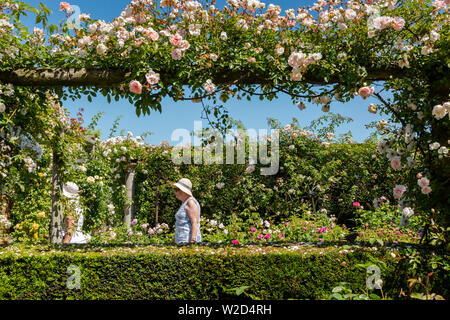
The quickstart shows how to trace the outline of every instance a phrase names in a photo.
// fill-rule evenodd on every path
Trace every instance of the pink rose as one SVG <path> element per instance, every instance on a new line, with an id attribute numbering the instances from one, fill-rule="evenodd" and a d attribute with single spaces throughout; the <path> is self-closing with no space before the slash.
<path id="1" fill-rule="evenodd" d="M 177 33 L 178 34 L 172 35 L 170 37 L 170 43 L 174 46 L 179 47 L 181 43 L 181 42 L 183 39 L 182 40 L 182 36 Z"/>
<path id="2" fill-rule="evenodd" d="M 392 20 L 391 25 L 396 31 L 401 31 L 405 24 L 405 20 L 402 18 L 400 17 L 396 17 Z"/>
<path id="3" fill-rule="evenodd" d="M 359 207 L 360 205 L 360 203 L 358 202 L 354 202 L 353 205 L 355 207 Z"/>
<path id="4" fill-rule="evenodd" d="M 319 242 L 323 242 L 325 240 L 321 238 L 318 239 Z"/>
<path id="5" fill-rule="evenodd" d="M 159 35 L 156 31 L 151 28 L 150 29 L 148 32 L 148 37 L 153 41 L 157 41 L 159 39 Z"/>
<path id="6" fill-rule="evenodd" d="M 264 237 L 263 233 L 262 235 L 261 233 L 258 237 L 258 240 L 262 240 Z"/>
<path id="7" fill-rule="evenodd" d="M 386 28 L 391 24 L 392 20 L 392 18 L 387 16 L 380 16 L 382 17 L 378 17 L 373 20 L 374 27 L 379 30 L 385 29 Z"/>
<path id="8" fill-rule="evenodd" d="M 133 226 L 137 224 L 138 220 L 137 219 L 133 219 L 131 223 L 132 226 L 133 224 Z"/>
<path id="9" fill-rule="evenodd" d="M 216 89 L 216 87 L 214 83 L 209 79 L 208 79 L 203 86 L 205 90 L 208 94 L 212 94 Z"/>
<path id="10" fill-rule="evenodd" d="M 393 195 L 395 199 L 400 199 L 402 197 L 404 192 L 406 191 L 406 187 L 402 185 L 396 185 L 394 189 L 393 190 Z"/>
<path id="11" fill-rule="evenodd" d="M 239 241 L 237 240 L 232 240 L 232 243 L 236 245 L 240 244 L 239 243 Z"/>
<path id="12" fill-rule="evenodd" d="M 152 70 L 151 70 L 145 75 L 147 82 L 151 85 L 155 85 L 159 82 L 160 78 L 160 77 L 159 73 L 156 73 Z"/>
<path id="13" fill-rule="evenodd" d="M 270 238 L 270 234 L 266 234 L 265 237 L 265 239 L 269 239 Z"/>
<path id="14" fill-rule="evenodd" d="M 445 8 L 448 3 L 449 5 L 449 0 L 441 1 L 440 0 L 436 0 L 435 2 L 434 0 L 433 6 L 438 10 L 446 9 Z"/>
<path id="15" fill-rule="evenodd" d="M 290 222 L 286 222 L 285 225 L 286 228 L 289 224 L 290 226 Z"/>
<path id="16" fill-rule="evenodd" d="M 359 91 L 358 91 L 362 98 L 365 99 L 367 98 L 374 93 L 374 88 L 372 87 L 367 87 L 367 86 L 359 89 Z"/>
<path id="17" fill-rule="evenodd" d="M 423 188 L 422 186 L 421 192 L 424 194 L 429 194 L 432 190 L 430 186 L 424 186 Z"/>
<path id="18" fill-rule="evenodd" d="M 182 50 L 177 48 L 172 51 L 171 55 L 174 60 L 180 60 L 182 58 L 183 54 Z"/>
<path id="19" fill-rule="evenodd" d="M 186 50 L 190 48 L 190 43 L 186 40 L 182 40 L 180 43 L 179 48 L 185 51 Z"/>
<path id="20" fill-rule="evenodd" d="M 60 2 L 60 11 L 66 11 L 71 7 L 69 3 L 65 2 Z"/>
<path id="21" fill-rule="evenodd" d="M 416 177 L 418 178 L 416 179 L 421 179 L 422 178 L 422 174 L 420 173 L 418 173 Z"/>
<path id="22" fill-rule="evenodd" d="M 131 92 L 137 94 L 141 94 L 142 92 L 142 85 L 139 81 L 135 80 L 134 80 L 130 82 L 129 88 Z"/>
<path id="23" fill-rule="evenodd" d="M 398 156 L 396 156 L 391 159 L 391 167 L 396 170 L 401 170 L 402 166 L 401 165 L 401 158 Z"/>
<path id="24" fill-rule="evenodd" d="M 278 235 L 279 237 L 280 238 L 284 237 L 283 233 L 281 233 Z"/>
<path id="25" fill-rule="evenodd" d="M 425 177 L 423 177 L 418 180 L 418 185 L 422 188 L 427 187 L 425 186 L 429 186 L 430 180 Z"/>
<path id="26" fill-rule="evenodd" d="M 253 232 L 257 230 L 255 227 L 251 227 L 250 230 L 251 231 Z"/>

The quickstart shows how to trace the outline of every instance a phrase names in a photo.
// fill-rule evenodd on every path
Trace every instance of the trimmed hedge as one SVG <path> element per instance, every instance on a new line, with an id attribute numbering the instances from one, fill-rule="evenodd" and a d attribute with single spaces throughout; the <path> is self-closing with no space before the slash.
<path id="1" fill-rule="evenodd" d="M 27 250 L 9 249 L 0 249 L 0 299 L 100 299 L 105 300 L 126 299 L 241 299 L 250 297 L 265 299 L 318 299 L 325 298 L 339 282 L 350 282 L 354 290 L 361 293 L 365 290 L 367 274 L 365 268 L 359 268 L 355 265 L 379 261 L 380 266 L 384 264 L 386 268 L 382 268 L 383 291 L 391 298 L 397 299 L 401 287 L 406 292 L 407 266 L 397 251 L 394 258 L 387 249 L 374 250 L 369 248 L 354 247 L 345 249 L 333 246 L 327 247 L 299 246 L 272 247 L 248 246 L 243 248 L 229 247 L 210 248 L 205 246 L 169 247 L 127 247 L 115 248 L 69 247 L 65 249 L 53 250 L 46 248 Z M 70 265 L 77 265 L 81 271 L 81 289 L 67 289 L 67 281 L 71 274 L 66 271 Z M 432 290 L 448 298 L 449 273 L 436 276 Z M 231 289 L 249 285 L 242 296 L 235 295 Z"/>

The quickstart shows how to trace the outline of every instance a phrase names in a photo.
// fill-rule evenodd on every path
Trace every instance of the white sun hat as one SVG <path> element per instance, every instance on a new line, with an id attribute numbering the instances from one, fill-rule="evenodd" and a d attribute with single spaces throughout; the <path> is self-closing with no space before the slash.
<path id="1" fill-rule="evenodd" d="M 79 188 L 76 184 L 72 182 L 67 182 L 63 187 L 63 195 L 69 198 L 74 198 L 78 197 L 79 189 Z"/>
<path id="2" fill-rule="evenodd" d="M 182 178 L 176 183 L 171 186 L 178 188 L 182 191 L 191 196 L 193 196 L 192 193 L 192 184 L 190 180 L 186 178 Z"/>

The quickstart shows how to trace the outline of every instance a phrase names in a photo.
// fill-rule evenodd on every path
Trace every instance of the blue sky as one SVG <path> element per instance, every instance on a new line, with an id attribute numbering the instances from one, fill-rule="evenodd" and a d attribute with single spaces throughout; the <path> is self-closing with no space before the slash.
<path id="1" fill-rule="evenodd" d="M 79 108 L 84 108 L 85 125 L 90 124 L 92 116 L 100 112 L 104 113 L 97 127 L 102 133 L 102 139 L 106 139 L 117 117 L 121 116 L 118 133 L 123 130 L 133 132 L 136 136 L 149 131 L 153 133 L 145 139 L 147 143 L 158 144 L 166 139 L 173 145 L 177 145 L 177 141 L 171 141 L 172 132 L 176 129 L 183 128 L 192 131 L 194 127 L 194 121 L 201 120 L 202 108 L 201 104 L 189 102 L 174 102 L 168 98 L 162 101 L 162 113 L 152 111 L 151 115 L 136 117 L 134 106 L 125 100 L 114 102 L 109 104 L 103 96 L 99 96 L 90 102 L 84 97 L 76 101 L 68 100 L 63 103 L 72 117 L 76 117 Z M 321 110 L 321 106 L 307 103 L 307 108 L 301 112 L 291 101 L 287 95 L 281 95 L 278 99 L 271 101 L 260 101 L 257 97 L 251 101 L 231 99 L 226 104 L 231 117 L 244 123 L 246 128 L 261 129 L 268 128 L 266 119 L 270 117 L 278 120 L 284 125 L 290 123 L 293 117 L 297 118 L 301 126 L 308 126 L 312 120 L 316 119 L 324 114 Z M 372 114 L 367 111 L 367 106 L 371 103 L 378 103 L 374 97 L 366 100 L 358 97 L 345 104 L 335 102 L 331 103 L 331 111 L 352 118 L 353 122 L 337 130 L 337 134 L 352 131 L 354 141 L 362 142 L 371 133 L 364 125 L 374 121 L 382 120 L 381 116 Z M 75 0 L 66 2 L 81 7 L 81 12 L 90 14 L 92 18 L 104 20 L 108 22 L 118 16 L 130 1 L 126 0 Z M 65 14 L 59 10 L 59 0 L 45 0 L 45 5 L 53 12 L 50 18 L 50 23 L 56 23 L 65 18 Z M 310 5 L 315 1 L 309 0 L 296 1 L 290 0 L 273 0 L 265 4 L 273 3 L 281 6 L 282 10 Z M 28 0 L 27 3 L 36 7 L 42 1 Z M 34 20 L 30 19 L 24 21 L 28 27 L 34 26 Z M 224 0 L 218 0 L 215 7 L 222 8 L 225 2 Z M 203 127 L 207 127 L 207 122 L 203 119 Z"/>

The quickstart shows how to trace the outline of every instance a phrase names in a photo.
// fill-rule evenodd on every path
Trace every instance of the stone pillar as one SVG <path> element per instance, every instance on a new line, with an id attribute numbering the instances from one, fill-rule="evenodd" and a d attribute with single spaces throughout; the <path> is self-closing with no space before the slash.
<path id="1" fill-rule="evenodd" d="M 131 221 L 134 219 L 135 213 L 134 196 L 135 198 L 135 188 L 134 184 L 135 176 L 135 171 L 138 163 L 133 162 L 128 164 L 127 171 L 125 179 L 125 183 L 127 196 L 127 203 L 124 208 L 124 222 L 127 226 L 131 226 Z"/>

